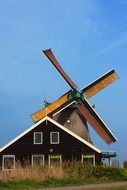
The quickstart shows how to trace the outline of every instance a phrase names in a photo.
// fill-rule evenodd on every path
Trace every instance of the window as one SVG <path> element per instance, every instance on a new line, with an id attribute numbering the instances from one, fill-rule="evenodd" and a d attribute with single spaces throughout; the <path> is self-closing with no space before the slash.
<path id="1" fill-rule="evenodd" d="M 2 170 L 13 170 L 15 167 L 15 156 L 13 155 L 3 155 L 2 164 Z"/>
<path id="2" fill-rule="evenodd" d="M 44 155 L 42 154 L 40 155 L 32 155 L 32 166 L 40 166 L 44 165 Z"/>
<path id="3" fill-rule="evenodd" d="M 34 144 L 42 144 L 43 143 L 43 139 L 42 136 L 43 138 L 43 133 L 41 132 L 35 132 L 34 135 Z"/>
<path id="4" fill-rule="evenodd" d="M 88 163 L 93 164 L 94 167 L 95 165 L 95 155 L 93 154 L 82 154 L 82 158 L 81 159 L 82 163 Z"/>
<path id="5" fill-rule="evenodd" d="M 62 156 L 60 155 L 49 155 L 49 166 L 60 165 L 62 164 Z"/>
<path id="6" fill-rule="evenodd" d="M 59 144 L 59 132 L 51 132 L 50 135 L 50 143 L 53 144 Z"/>

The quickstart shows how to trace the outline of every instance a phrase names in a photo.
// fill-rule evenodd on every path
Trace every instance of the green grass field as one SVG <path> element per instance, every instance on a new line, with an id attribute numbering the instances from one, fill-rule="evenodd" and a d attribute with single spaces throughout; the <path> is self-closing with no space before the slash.
<path id="1" fill-rule="evenodd" d="M 65 186 L 76 185 L 80 185 L 85 183 L 84 180 L 80 179 L 68 178 L 61 179 L 49 178 L 49 179 L 42 181 L 29 180 L 17 181 L 6 181 L 2 182 L 1 180 L 0 185 L 0 190 L 22 190 L 29 189 L 29 190 L 42 188 L 55 187 Z"/>
<path id="2" fill-rule="evenodd" d="M 0 190 L 26 190 L 45 189 L 49 187 L 53 187 L 72 186 L 76 185 L 75 186 L 94 183 L 97 184 L 98 182 L 99 181 L 85 181 L 81 179 L 68 178 L 62 179 L 56 179 L 50 178 L 52 179 L 43 180 L 45 181 L 41 181 L 37 182 L 39 181 L 29 180 L 17 181 L 1 182 L 0 183 Z M 112 190 L 127 190 L 127 187 L 119 187 L 115 188 L 98 188 L 93 190 L 107 190 L 105 189 Z M 103 183 L 101 182 L 103 181 L 99 182 L 100 183 Z"/>
<path id="3" fill-rule="evenodd" d="M 25 166 L 27 167 L 22 167 L 18 165 L 15 170 L 9 171 L 0 171 L 0 190 L 30 190 L 42 188 L 47 189 L 45 188 L 51 187 L 70 186 L 88 184 L 106 183 L 122 181 L 126 181 L 127 179 L 127 170 L 122 168 L 115 168 L 99 166 L 95 167 L 92 166 L 87 164 L 86 165 L 76 162 L 70 162 L 72 163 L 67 162 L 62 164 L 64 165 L 60 166 L 56 166 L 52 167 L 47 166 L 37 167 Z M 127 190 L 127 187 L 123 187 L 119 188 L 113 188 L 109 190 Z"/>

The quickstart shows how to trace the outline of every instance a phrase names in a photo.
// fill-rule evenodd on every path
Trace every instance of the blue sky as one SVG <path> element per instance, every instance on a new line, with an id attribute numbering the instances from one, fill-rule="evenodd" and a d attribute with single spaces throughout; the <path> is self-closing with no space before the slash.
<path id="1" fill-rule="evenodd" d="M 62 78 L 51 65 L 42 53 L 43 49 L 51 48 L 63 68 L 77 85 L 81 88 L 114 67 L 119 76 L 121 78 L 90 99 L 91 104 L 95 104 L 97 111 L 116 136 L 119 141 L 115 144 L 108 146 L 91 130 L 91 134 L 95 145 L 99 148 L 105 150 L 113 150 L 117 151 L 119 159 L 121 163 L 127 158 L 127 152 L 125 147 L 127 147 L 127 118 L 126 114 L 127 96 L 127 44 L 127 1 L 125 0 L 73 0 L 35 0 L 17 0 L 1 0 L 0 3 L 0 132 L 0 144 L 1 146 L 32 125 L 31 114 L 43 107 L 43 100 L 46 99 L 51 102 L 55 100 L 69 89 L 69 87 Z"/>

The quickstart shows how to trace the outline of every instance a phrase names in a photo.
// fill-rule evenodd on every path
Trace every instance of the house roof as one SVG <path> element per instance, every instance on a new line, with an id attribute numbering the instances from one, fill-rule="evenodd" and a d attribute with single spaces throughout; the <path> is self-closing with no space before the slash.
<path id="1" fill-rule="evenodd" d="M 60 124 L 49 117 L 47 115 L 46 117 L 42 119 L 33 125 L 22 133 L 8 143 L 2 147 L 0 148 L 0 152 L 1 152 L 14 143 L 28 133 L 35 128 L 40 124 L 47 120 L 52 123 L 56 126 L 69 134 L 81 142 L 85 145 L 86 145 L 95 151 L 99 153 L 101 153 L 101 150 L 97 148 L 93 145 L 88 142 L 77 135 Z"/>

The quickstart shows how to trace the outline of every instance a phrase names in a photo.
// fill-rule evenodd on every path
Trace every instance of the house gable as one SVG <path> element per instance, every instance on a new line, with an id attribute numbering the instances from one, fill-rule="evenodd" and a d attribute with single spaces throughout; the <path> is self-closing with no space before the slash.
<path id="1" fill-rule="evenodd" d="M 47 160 L 48 160 L 49 155 L 55 154 L 56 155 L 62 155 L 62 160 L 70 160 L 74 159 L 81 160 L 81 155 L 84 154 L 91 154 L 95 155 L 98 160 L 100 161 L 100 153 L 102 152 L 91 144 L 81 138 L 55 121 L 48 117 L 46 117 L 46 118 L 33 125 L 33 126 L 17 137 L 10 142 L 2 148 L 1 147 L 0 158 L 0 162 L 2 162 L 2 159 L 3 155 L 15 155 L 15 159 L 16 161 L 20 161 L 22 163 L 27 160 L 28 163 L 31 163 L 31 158 L 35 155 L 44 155 L 46 161 Z M 41 143 L 34 143 L 34 140 L 35 134 L 43 134 L 39 136 L 44 138 L 39 142 Z M 51 134 L 55 134 L 56 136 L 58 133 L 58 141 L 51 141 Z"/>
<path id="2" fill-rule="evenodd" d="M 57 122 L 47 116 L 41 120 L 22 133 L 7 144 L 0 149 L 0 153 L 1 152 L 13 144 L 18 141 L 19 141 L 23 136 L 25 140 L 26 136 L 26 135 L 32 131 L 38 131 L 38 126 L 43 123 L 44 126 L 48 126 L 47 125 L 48 120 L 50 123 L 55 124 L 53 125 L 61 129 L 72 136 L 73 137 L 84 144 L 85 145 L 89 147 L 95 151 L 99 153 L 101 153 L 101 150 L 100 150 L 91 144 L 80 137 L 74 133 L 63 126 L 61 125 Z M 29 143 L 29 141 L 27 136 L 28 145 L 31 141 Z"/>

